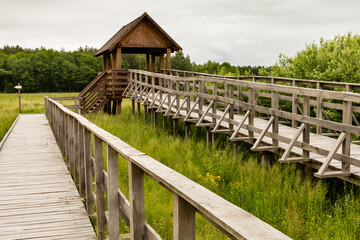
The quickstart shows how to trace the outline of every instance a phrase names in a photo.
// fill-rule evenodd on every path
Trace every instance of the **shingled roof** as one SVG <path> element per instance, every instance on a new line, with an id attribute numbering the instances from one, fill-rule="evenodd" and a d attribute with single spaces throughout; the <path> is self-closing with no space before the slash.
<path id="1" fill-rule="evenodd" d="M 138 25 L 139 24 L 146 19 L 148 19 L 153 26 L 167 39 L 170 44 L 170 46 L 166 46 L 170 48 L 172 52 L 182 50 L 182 48 L 163 30 L 146 12 L 142 14 L 142 15 L 123 27 L 109 40 L 100 48 L 94 56 L 96 57 L 112 51 L 116 48 L 117 44 L 121 43 L 122 40 L 135 29 Z M 150 47 L 144 46 L 141 47 L 145 48 L 149 48 Z M 134 53 L 139 52 L 134 49 Z M 132 48 L 132 47 L 126 47 L 128 48 L 126 49 Z M 140 48 L 138 47 L 133 47 L 133 48 Z M 129 49 L 128 52 L 130 52 Z"/>

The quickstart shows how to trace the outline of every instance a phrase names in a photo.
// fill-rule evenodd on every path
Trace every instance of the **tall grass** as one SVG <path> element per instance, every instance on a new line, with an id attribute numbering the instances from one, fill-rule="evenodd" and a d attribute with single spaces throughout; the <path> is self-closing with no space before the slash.
<path id="1" fill-rule="evenodd" d="M 4 136 L 9 129 L 19 113 L 19 109 L 18 98 L 17 94 L 0 94 L 0 142 Z M 78 93 L 38 93 L 36 94 L 21 94 L 21 103 L 22 113 L 45 113 L 44 100 L 44 96 L 53 97 L 78 96 Z"/>
<path id="2" fill-rule="evenodd" d="M 282 165 L 275 162 L 268 168 L 262 167 L 258 160 L 259 155 L 249 152 L 247 145 L 242 145 L 240 154 L 234 156 L 231 145 L 226 144 L 221 148 L 207 148 L 203 140 L 192 138 L 187 141 L 180 137 L 174 138 L 166 131 L 151 128 L 149 123 L 145 124 L 143 119 L 139 119 L 130 114 L 129 103 L 125 101 L 124 110 L 121 116 L 113 116 L 105 114 L 87 115 L 90 120 L 138 149 L 191 179 L 201 184 L 222 197 L 260 218 L 291 237 L 295 239 L 355 239 L 360 238 L 360 205 L 357 188 L 349 184 L 343 183 L 346 188 L 341 195 L 329 190 L 328 182 L 304 175 L 302 171 L 294 165 Z M 164 239 L 172 239 L 172 197 L 169 192 L 147 177 L 145 183 L 145 197 L 146 219 Z M 227 239 L 225 236 L 199 216 L 197 216 L 197 239 Z M 128 186 L 127 163 L 123 158 L 119 160 L 119 187 L 128 197 Z M 125 226 L 122 231 L 127 231 Z"/>

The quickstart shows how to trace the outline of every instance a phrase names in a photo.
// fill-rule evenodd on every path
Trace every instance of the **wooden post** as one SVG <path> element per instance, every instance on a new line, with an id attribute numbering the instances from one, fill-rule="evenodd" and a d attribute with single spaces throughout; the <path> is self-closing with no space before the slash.
<path id="1" fill-rule="evenodd" d="M 130 221 L 130 232 L 132 240 L 142 239 L 145 235 L 145 218 L 144 195 L 144 173 L 142 169 L 137 166 L 133 163 L 129 161 L 128 163 L 129 177 L 129 191 L 130 213 L 129 217 Z"/>
<path id="2" fill-rule="evenodd" d="M 79 163 L 79 189 L 80 195 L 81 197 L 85 197 L 86 193 L 85 188 L 85 163 L 84 144 L 84 136 L 83 131 L 84 133 L 84 127 L 78 121 L 78 126 L 79 130 L 78 135 L 78 139 Z"/>
<path id="3" fill-rule="evenodd" d="M 304 96 L 303 112 L 304 116 L 310 116 L 310 97 L 308 96 Z M 303 142 L 306 143 L 310 143 L 310 128 L 309 124 L 305 124 L 305 126 L 303 134 Z M 310 156 L 310 155 L 309 151 L 305 150 L 303 150 L 303 157 L 304 159 L 308 159 Z"/>
<path id="4" fill-rule="evenodd" d="M 135 115 L 135 100 L 133 99 L 131 99 L 132 105 L 131 111 L 132 115 Z"/>
<path id="5" fill-rule="evenodd" d="M 79 125 L 77 121 L 77 120 L 74 119 L 74 158 L 75 156 L 74 163 L 74 177 L 75 181 L 74 181 L 76 185 L 79 184 L 79 177 L 80 159 L 79 142 Z"/>
<path id="6" fill-rule="evenodd" d="M 151 120 L 152 126 L 155 130 L 156 126 L 156 113 L 154 109 L 151 109 Z"/>
<path id="7" fill-rule="evenodd" d="M 317 114 L 316 112 L 317 118 L 322 119 L 322 98 L 318 96 L 317 99 Z M 316 133 L 321 135 L 322 133 L 322 127 L 320 125 L 316 125 Z M 321 89 L 322 87 L 321 88 L 321 83 L 319 82 L 317 82 L 317 89 Z"/>
<path id="8" fill-rule="evenodd" d="M 91 156 L 91 133 L 88 129 L 84 128 L 83 130 L 84 138 L 84 151 L 85 175 L 86 195 L 87 214 L 90 216 L 94 214 L 94 210 L 93 206 L 94 204 L 93 185 Z"/>
<path id="9" fill-rule="evenodd" d="M 176 240 L 195 240 L 195 208 L 178 195 L 174 193 L 173 196 L 173 239 Z"/>
<path id="10" fill-rule="evenodd" d="M 116 114 L 121 114 L 122 110 L 122 104 L 121 106 L 122 102 L 122 99 L 120 99 L 117 101 L 116 108 Z"/>
<path id="11" fill-rule="evenodd" d="M 115 50 L 111 53 L 112 57 L 112 68 L 110 69 L 115 70 L 117 69 L 117 50 Z"/>
<path id="12" fill-rule="evenodd" d="M 102 240 L 106 238 L 106 230 L 105 226 L 106 222 L 105 212 L 104 187 L 103 163 L 103 153 L 102 140 L 94 134 L 94 138 L 95 148 L 94 146 L 95 154 L 95 177 L 96 199 L 96 207 L 97 223 L 97 227 L 98 239 Z"/>
<path id="13" fill-rule="evenodd" d="M 116 114 L 117 110 L 117 101 L 115 100 L 111 101 L 113 102 L 112 109 L 112 114 Z"/>
<path id="14" fill-rule="evenodd" d="M 141 116 L 141 108 L 140 101 L 138 101 L 137 104 L 137 111 L 138 117 L 140 120 Z"/>
<path id="15" fill-rule="evenodd" d="M 206 127 L 206 144 L 208 148 L 211 144 L 211 135 L 210 128 L 208 127 Z"/>
<path id="16" fill-rule="evenodd" d="M 345 124 L 352 125 L 352 102 L 350 101 L 343 101 L 343 123 Z M 342 154 L 350 157 L 351 149 L 352 134 L 346 131 L 345 139 L 342 144 Z M 345 172 L 349 172 L 350 170 L 350 164 L 342 162 L 342 171 Z M 348 92 L 352 92 L 352 88 L 348 83 L 346 86 L 346 91 Z"/>
<path id="17" fill-rule="evenodd" d="M 171 48 L 167 48 L 166 58 L 167 62 L 167 66 L 166 67 L 167 69 L 171 69 Z"/>
<path id="18" fill-rule="evenodd" d="M 119 239 L 119 210 L 118 187 L 118 156 L 116 151 L 109 145 L 107 145 L 107 169 L 108 179 L 107 183 L 108 187 L 107 191 L 108 197 L 108 210 L 109 218 L 108 225 L 109 235 L 109 239 Z"/>
<path id="19" fill-rule="evenodd" d="M 163 68 L 164 70 L 164 54 L 160 54 L 160 62 L 159 66 L 160 65 L 159 67 L 160 73 Z"/>
<path id="20" fill-rule="evenodd" d="M 168 117 L 163 115 L 162 126 L 164 131 L 167 127 Z"/>
<path id="21" fill-rule="evenodd" d="M 108 67 L 107 62 L 107 58 L 105 54 L 103 56 L 103 71 L 106 71 L 107 69 L 107 65 Z"/>
<path id="22" fill-rule="evenodd" d="M 173 137 L 175 138 L 178 132 L 178 119 L 173 119 Z"/>
<path id="23" fill-rule="evenodd" d="M 298 104 L 297 96 L 294 92 L 292 95 L 292 112 L 293 114 L 297 114 L 297 102 Z M 292 120 L 292 127 L 295 128 L 296 128 L 297 124 L 296 120 Z M 292 85 L 293 87 L 297 86 L 297 84 L 296 80 L 293 80 L 293 84 Z"/>
<path id="24" fill-rule="evenodd" d="M 264 168 L 269 168 L 270 164 L 271 155 L 270 155 L 271 153 L 267 151 L 263 151 L 265 152 L 261 152 L 261 166 Z"/>
<path id="25" fill-rule="evenodd" d="M 155 56 L 155 55 L 152 54 L 151 57 L 151 72 L 156 72 Z"/>
<path id="26" fill-rule="evenodd" d="M 116 56 L 117 54 L 116 63 L 116 68 L 117 70 L 121 70 L 122 68 L 122 48 L 118 46 L 117 48 L 117 52 Z"/>
<path id="27" fill-rule="evenodd" d="M 234 99 L 234 85 L 230 85 L 229 88 L 229 97 L 230 99 Z M 234 106 L 232 103 L 229 110 L 229 118 L 233 120 L 234 118 Z M 234 125 L 229 123 L 229 130 L 231 130 L 232 132 Z"/>
<path id="28" fill-rule="evenodd" d="M 275 109 L 279 109 L 279 93 L 276 91 L 272 91 L 271 108 Z M 274 120 L 272 124 L 272 132 L 278 134 L 279 132 L 279 117 L 275 115 L 274 116 Z M 272 143 L 273 141 L 273 147 L 278 147 L 278 140 L 277 140 L 273 138 Z M 274 79 L 273 77 L 271 80 L 272 85 L 273 84 L 275 84 Z"/>
<path id="29" fill-rule="evenodd" d="M 69 148 L 69 167 L 71 175 L 74 170 L 74 163 L 75 159 L 74 154 L 74 131 L 73 133 L 74 123 L 73 119 L 70 115 L 69 118 L 69 137 L 69 146 L 68 144 Z"/>
<path id="30" fill-rule="evenodd" d="M 255 108 L 254 110 L 253 106 L 256 105 L 256 89 L 254 88 L 249 88 L 249 104 L 253 105 L 251 106 L 250 107 L 250 113 L 248 123 L 250 126 L 254 126 L 254 120 L 256 115 Z M 248 133 L 249 138 L 254 138 L 254 132 L 253 132 L 249 130 Z"/>
<path id="31" fill-rule="evenodd" d="M 146 115 L 148 115 L 148 111 L 146 103 L 144 103 L 144 121 L 146 124 L 148 116 Z"/>
<path id="32" fill-rule="evenodd" d="M 184 122 L 185 136 L 186 141 L 190 136 L 190 132 L 191 126 L 189 122 Z"/>
<path id="33" fill-rule="evenodd" d="M 111 54 L 109 53 L 105 55 L 107 55 L 107 70 L 111 70 Z"/>
<path id="34" fill-rule="evenodd" d="M 148 52 L 146 55 L 146 71 L 150 71 L 150 55 Z"/>

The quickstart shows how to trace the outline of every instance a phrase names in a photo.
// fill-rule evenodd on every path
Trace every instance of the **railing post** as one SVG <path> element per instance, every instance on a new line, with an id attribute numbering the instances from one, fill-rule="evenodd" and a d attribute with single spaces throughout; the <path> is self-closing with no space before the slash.
<path id="1" fill-rule="evenodd" d="M 108 179 L 107 184 L 108 190 L 107 188 L 108 200 L 108 211 L 109 219 L 108 223 L 109 235 L 109 239 L 119 239 L 119 211 L 118 188 L 118 156 L 116 151 L 109 145 L 107 147 L 107 169 Z"/>
<path id="2" fill-rule="evenodd" d="M 105 212 L 104 189 L 104 185 L 103 162 L 103 153 L 102 140 L 94 134 L 95 152 L 95 177 L 96 199 L 96 209 L 97 223 L 97 227 L 98 239 L 102 240 L 105 239 L 106 235 L 106 230 L 105 226 L 106 222 Z"/>
<path id="3" fill-rule="evenodd" d="M 73 165 L 72 163 L 74 159 L 73 152 L 73 119 L 69 114 L 68 117 L 68 147 L 69 155 L 67 161 L 68 166 L 69 166 L 70 172 L 72 175 Z"/>
<path id="4" fill-rule="evenodd" d="M 250 106 L 250 113 L 248 122 L 249 126 L 254 126 L 254 120 L 256 115 L 256 111 L 255 111 L 254 107 L 256 104 L 256 88 L 252 87 L 250 87 L 249 90 L 249 101 L 248 99 Z M 249 129 L 248 134 L 249 138 L 253 139 L 254 137 L 254 132 Z"/>
<path id="5" fill-rule="evenodd" d="M 234 99 L 234 85 L 229 85 L 229 98 Z M 229 110 L 229 118 L 233 120 L 234 116 L 234 106 L 232 103 Z M 231 130 L 232 132 L 233 128 L 233 124 L 229 123 L 229 130 Z"/>
<path id="6" fill-rule="evenodd" d="M 317 112 L 316 114 L 317 118 L 322 119 L 322 98 L 318 96 L 317 99 Z M 316 125 L 316 133 L 321 135 L 322 133 L 322 127 L 320 125 Z M 321 84 L 320 82 L 317 82 L 317 89 L 322 89 Z"/>
<path id="7" fill-rule="evenodd" d="M 298 101 L 297 96 L 294 92 L 292 95 L 292 112 L 293 114 L 297 114 L 297 107 Z M 296 128 L 297 124 L 296 120 L 293 119 L 292 122 L 292 127 L 295 128 Z M 295 87 L 297 86 L 297 84 L 296 80 L 293 80 L 292 86 Z"/>
<path id="8" fill-rule="evenodd" d="M 272 91 L 271 108 L 278 110 L 279 108 L 279 93 L 276 91 Z M 274 115 L 274 120 L 272 124 L 272 132 L 276 134 L 280 133 L 279 132 L 279 117 L 276 115 Z M 278 147 L 278 139 L 277 141 L 274 137 L 272 141 L 273 143 L 273 147 Z M 273 77 L 271 80 L 272 85 L 273 84 L 275 84 L 274 79 Z"/>
<path id="9" fill-rule="evenodd" d="M 173 239 L 176 240 L 195 240 L 195 208 L 178 195 L 174 193 L 173 196 Z"/>
<path id="10" fill-rule="evenodd" d="M 83 131 L 84 133 L 84 127 L 78 121 L 78 130 L 79 128 L 78 137 L 78 142 L 79 160 L 79 189 L 80 195 L 81 197 L 85 197 L 85 163 L 84 144 L 84 136 Z"/>
<path id="11" fill-rule="evenodd" d="M 304 96 L 303 99 L 304 100 L 303 107 L 303 112 L 304 116 L 310 116 L 310 97 L 308 96 Z M 310 143 L 310 126 L 309 124 L 305 124 L 305 126 L 303 134 L 303 142 L 306 143 Z M 309 159 L 310 155 L 309 151 L 303 149 L 303 159 Z"/>
<path id="12" fill-rule="evenodd" d="M 84 138 L 84 155 L 85 173 L 85 177 L 86 195 L 87 214 L 90 216 L 94 214 L 94 210 L 93 205 L 94 205 L 93 184 L 92 168 L 91 151 L 91 132 L 87 129 L 84 126 L 83 130 Z"/>
<path id="13" fill-rule="evenodd" d="M 350 101 L 343 101 L 343 123 L 346 124 L 352 125 L 352 102 Z M 352 133 L 346 132 L 344 141 L 342 144 L 342 154 L 350 157 L 351 149 Z M 345 172 L 349 172 L 350 170 L 350 165 L 347 163 L 342 162 L 342 171 Z M 352 92 L 352 88 L 351 85 L 347 84 L 346 87 L 346 92 Z"/>
<path id="14" fill-rule="evenodd" d="M 79 142 L 79 124 L 77 120 L 75 118 L 74 121 L 74 159 L 74 174 L 75 184 L 79 184 L 79 177 L 80 159 Z"/>
<path id="15" fill-rule="evenodd" d="M 129 161 L 128 163 L 129 177 L 129 190 L 130 212 L 130 228 L 131 240 L 135 240 L 142 239 L 145 235 L 145 219 L 144 196 L 144 173 L 142 169 L 137 166 L 133 163 Z"/>

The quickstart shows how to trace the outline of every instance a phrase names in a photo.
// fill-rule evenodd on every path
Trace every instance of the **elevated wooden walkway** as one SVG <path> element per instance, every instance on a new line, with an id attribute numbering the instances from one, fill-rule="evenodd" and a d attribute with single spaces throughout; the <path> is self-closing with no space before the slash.
<path id="1" fill-rule="evenodd" d="M 175 127 L 178 119 L 182 119 L 185 125 L 185 137 L 189 134 L 189 125 L 194 124 L 198 127 L 205 127 L 207 132 L 207 140 L 216 138 L 216 134 L 224 133 L 229 135 L 229 140 L 235 142 L 244 141 L 252 144 L 251 151 L 270 152 L 280 154 L 279 161 L 283 163 L 299 162 L 318 170 L 314 176 L 321 178 L 336 177 L 360 185 L 360 146 L 352 140 L 360 137 L 360 129 L 357 118 L 360 111 L 358 105 L 360 101 L 359 84 L 323 82 L 307 80 L 255 77 L 238 79 L 187 72 L 180 76 L 180 71 L 173 71 L 168 75 L 135 70 L 129 70 L 129 85 L 123 95 L 132 99 L 133 113 L 135 113 L 135 102 L 137 102 L 139 113 L 140 103 L 144 105 L 145 111 L 150 110 L 153 124 L 156 120 L 156 113 L 161 113 L 165 117 L 172 117 Z M 332 119 L 325 111 L 329 111 L 339 119 Z M 307 88 L 315 84 L 317 89 Z M 316 117 L 310 112 L 316 110 Z M 333 88 L 327 90 L 321 88 Z M 316 129 L 316 133 L 310 129 Z"/>
<path id="2" fill-rule="evenodd" d="M 44 114 L 33 114 L 29 115 L 20 115 L 17 122 L 8 136 L 0 152 L 0 239 L 96 239 L 95 234 L 76 188 L 62 157 L 46 118 Z"/>

